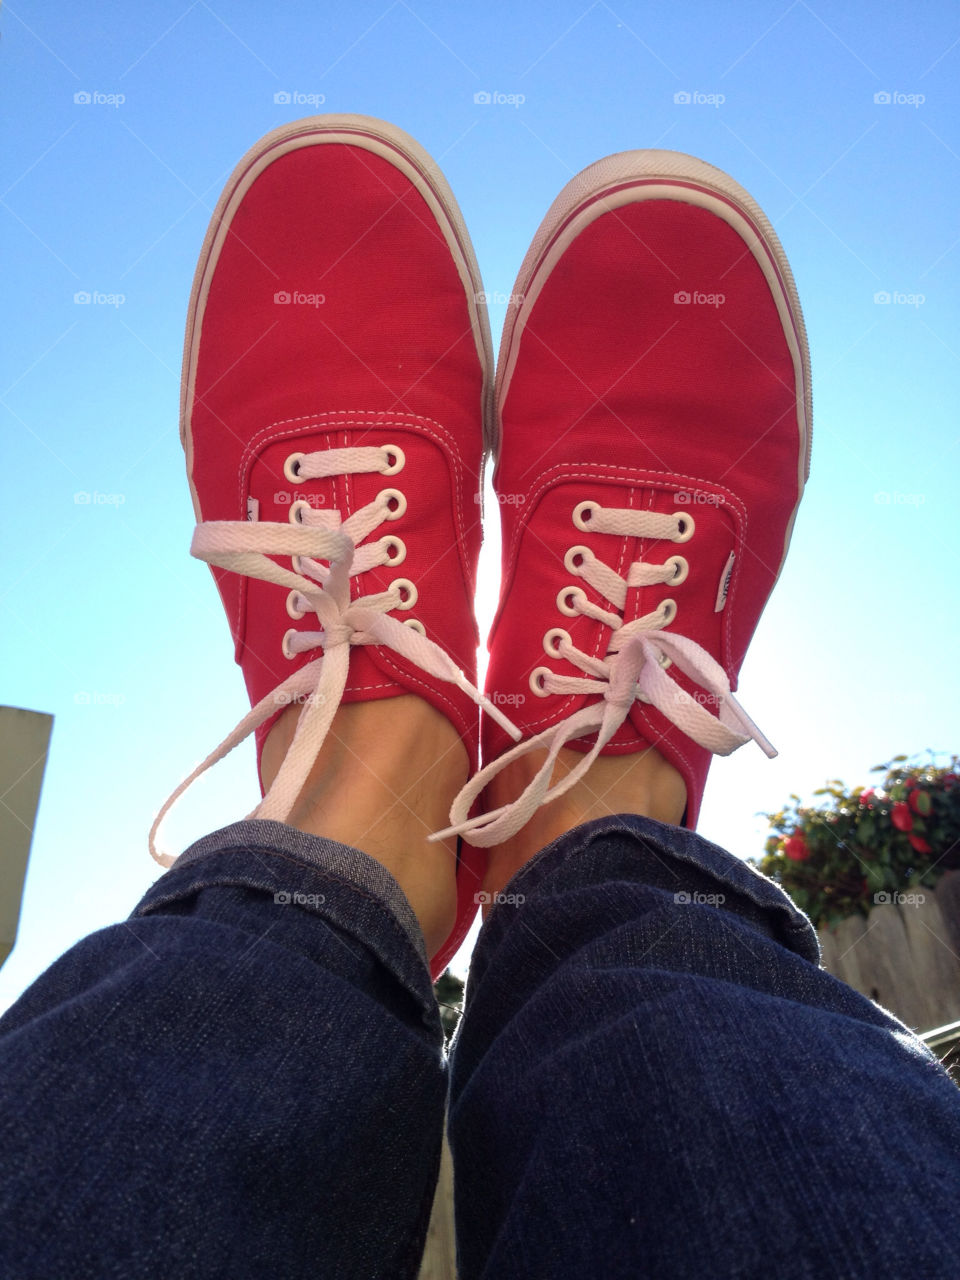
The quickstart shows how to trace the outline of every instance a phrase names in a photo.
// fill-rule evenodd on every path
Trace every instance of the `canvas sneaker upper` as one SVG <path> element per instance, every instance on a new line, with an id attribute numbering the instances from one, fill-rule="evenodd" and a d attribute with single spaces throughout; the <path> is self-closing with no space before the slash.
<path id="1" fill-rule="evenodd" d="M 774 750 L 732 696 L 746 649 L 783 563 L 809 465 L 810 429 L 809 361 L 802 315 L 789 266 L 770 224 L 752 198 L 723 172 L 693 158 L 669 152 L 639 151 L 608 157 L 568 183 L 546 216 L 521 269 L 506 320 L 497 375 L 497 404 L 501 435 L 495 481 L 504 533 L 501 602 L 491 634 L 487 694 L 510 711 L 525 737 L 518 748 L 489 716 L 483 725 L 484 768 L 459 795 L 450 817 L 453 827 L 478 846 L 498 843 L 517 831 L 540 804 L 574 784 L 597 755 L 657 750 L 682 774 L 688 791 L 686 825 L 694 826 L 710 760 L 753 739 L 770 755 Z M 493 774 L 520 753 L 541 747 L 550 754 L 525 793 L 497 812 L 468 820 L 468 811 Z M 584 752 L 583 762 L 551 790 L 553 759 L 564 745 Z"/>
<path id="2" fill-rule="evenodd" d="M 340 704 L 417 693 L 455 725 L 476 767 L 481 696 L 474 688 L 477 638 L 472 599 L 481 537 L 480 484 L 491 419 L 492 357 L 479 271 L 460 212 L 439 169 L 414 141 L 392 126 L 360 116 L 323 116 L 286 125 L 263 138 L 236 167 L 214 213 L 196 272 L 185 339 L 181 428 L 197 521 L 191 553 L 212 565 L 253 709 L 187 782 L 253 731 L 260 747 L 277 716 L 293 702 L 302 706 L 295 739 L 269 792 L 251 816 L 283 820 L 293 804 Z M 467 851 L 460 870 L 472 871 L 447 953 L 455 947 L 476 910 L 477 856 Z"/>

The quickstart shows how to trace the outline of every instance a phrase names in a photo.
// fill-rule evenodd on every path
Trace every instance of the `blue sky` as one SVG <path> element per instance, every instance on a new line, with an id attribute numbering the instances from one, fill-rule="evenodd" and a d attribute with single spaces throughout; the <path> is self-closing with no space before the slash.
<path id="1" fill-rule="evenodd" d="M 548 6 L 359 0 L 351 6 L 102 0 L 94 7 L 20 0 L 0 12 L 4 133 L 0 212 L 6 317 L 0 364 L 2 701 L 56 715 L 16 949 L 0 974 L 2 1008 L 77 937 L 126 915 L 155 876 L 145 837 L 158 802 L 242 714 L 244 691 L 209 571 L 186 554 L 193 524 L 176 424 L 183 322 L 196 256 L 221 186 L 241 154 L 267 129 L 314 111 L 355 111 L 386 118 L 413 134 L 442 164 L 469 224 L 489 292 L 508 295 L 527 244 L 555 193 L 579 169 L 608 152 L 653 145 L 693 153 L 727 170 L 763 204 L 792 259 L 810 332 L 814 377 L 813 474 L 787 566 L 743 670 L 740 699 L 782 753 L 772 764 L 750 746 L 713 768 L 699 830 L 742 856 L 761 852 L 764 822 L 755 815 L 836 775 L 855 783 L 896 752 L 956 749 L 958 681 L 950 655 L 957 632 L 958 174 L 957 95 L 960 23 L 955 6 L 820 2 L 660 5 L 565 2 Z M 257 800 L 252 751 L 220 767 L 169 826 L 175 844 L 243 815 Z M 478 608 L 489 620 L 496 596 L 493 529 Z M 511 96 L 514 103 L 475 103 L 481 92 Z M 496 341 L 504 306 L 491 308 Z"/>

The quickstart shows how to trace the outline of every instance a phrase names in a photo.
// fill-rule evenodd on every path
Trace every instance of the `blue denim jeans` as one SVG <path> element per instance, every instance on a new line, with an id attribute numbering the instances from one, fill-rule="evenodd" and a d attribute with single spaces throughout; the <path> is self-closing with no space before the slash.
<path id="1" fill-rule="evenodd" d="M 960 1273 L 960 1093 L 933 1057 L 900 1023 L 819 968 L 814 930 L 776 886 L 696 834 L 629 815 L 590 823 L 559 839 L 515 875 L 484 925 L 471 968 L 465 1013 L 447 1064 L 420 931 L 403 895 L 386 870 L 362 853 L 270 821 L 242 822 L 199 841 L 152 887 L 128 921 L 89 936 L 57 961 L 0 1020 L 0 1275 L 5 1280 L 160 1280 L 416 1276 L 437 1171 L 446 1101 L 454 1163 L 461 1278 L 731 1277 L 957 1277 Z"/>

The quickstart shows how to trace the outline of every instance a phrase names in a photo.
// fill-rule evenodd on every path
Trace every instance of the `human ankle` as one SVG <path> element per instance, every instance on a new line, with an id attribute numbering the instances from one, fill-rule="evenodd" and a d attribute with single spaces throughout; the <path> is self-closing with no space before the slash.
<path id="1" fill-rule="evenodd" d="M 456 903 L 456 839 L 428 844 L 427 836 L 445 825 L 450 802 L 468 774 L 468 757 L 456 730 L 438 711 L 418 697 L 407 695 L 379 702 L 348 704 L 340 708 L 306 782 L 285 821 L 300 830 L 358 848 L 384 865 L 402 888 L 422 927 L 429 956 L 438 951 L 453 925 Z M 300 708 L 290 708 L 273 726 L 263 747 L 261 772 L 265 788 L 269 788 L 294 737 Z"/>
<path id="2" fill-rule="evenodd" d="M 644 752 L 618 756 L 600 756 L 585 776 L 563 795 L 538 809 L 527 823 L 512 839 L 491 848 L 485 890 L 499 892 L 516 871 L 549 843 L 587 821 L 620 813 L 637 814 L 677 826 L 682 821 L 686 806 L 686 788 L 680 773 L 652 748 Z M 487 811 L 515 800 L 543 763 L 545 752 L 532 752 L 519 757 L 493 779 L 484 796 Z M 558 782 L 582 761 L 582 753 L 563 748 L 558 756 L 555 778 Z"/>

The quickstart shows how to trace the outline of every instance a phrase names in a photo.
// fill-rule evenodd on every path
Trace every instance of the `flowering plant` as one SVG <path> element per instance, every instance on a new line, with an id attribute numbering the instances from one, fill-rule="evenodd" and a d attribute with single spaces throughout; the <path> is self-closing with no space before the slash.
<path id="1" fill-rule="evenodd" d="M 766 840 L 766 854 L 753 864 L 780 884 L 816 925 L 833 924 L 857 912 L 866 915 L 876 903 L 895 901 L 898 894 L 921 886 L 933 887 L 945 871 L 960 867 L 960 757 L 952 756 L 947 766 L 911 763 L 907 756 L 897 756 L 890 763 L 876 766 L 872 772 L 885 774 L 880 785 L 848 789 L 836 779 L 813 794 L 829 798 L 816 807 L 803 805 L 795 794 L 781 811 L 767 815 L 773 833 Z"/>

